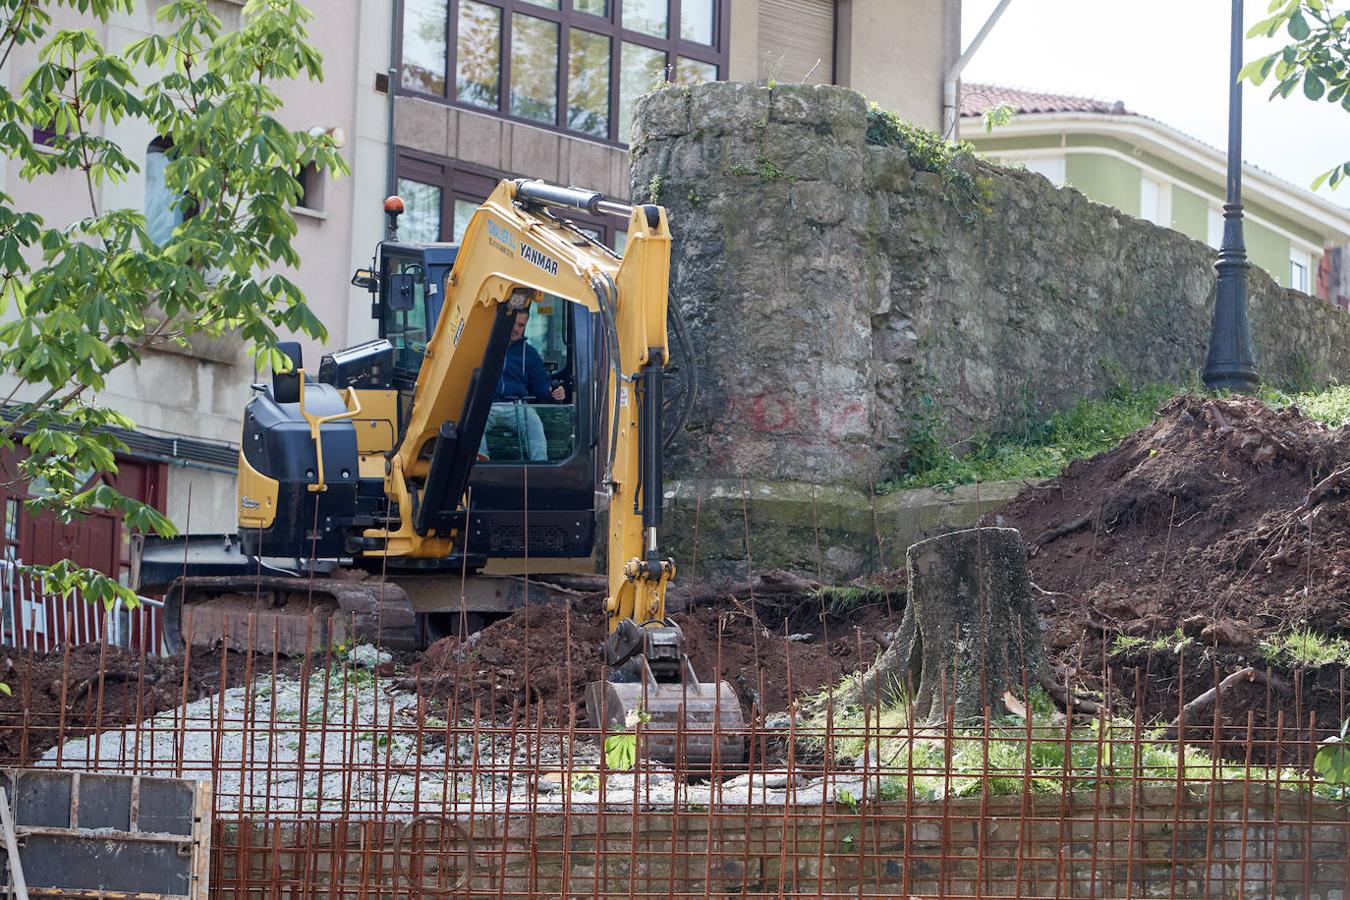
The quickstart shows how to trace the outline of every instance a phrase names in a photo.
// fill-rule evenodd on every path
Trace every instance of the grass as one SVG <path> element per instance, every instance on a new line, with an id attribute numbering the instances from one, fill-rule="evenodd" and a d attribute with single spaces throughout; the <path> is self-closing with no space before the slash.
<path id="1" fill-rule="evenodd" d="M 1028 784 L 1033 792 L 1057 796 L 1063 787 L 1075 791 L 1148 784 L 1175 785 L 1178 779 L 1203 784 L 1214 780 L 1275 782 L 1275 770 L 1216 760 L 1204 751 L 1187 746 L 1179 758 L 1177 744 L 1162 740 L 1156 731 L 1136 729 L 1134 723 L 1124 717 L 1067 726 L 1051 722 L 1056 706 L 1037 688 L 1029 702 L 1032 724 L 1011 715 L 998 718 L 989 726 L 987 743 L 983 726 L 956 729 L 949 739 L 926 730 L 909 733 L 907 707 L 902 703 L 886 706 L 866 720 L 859 708 L 835 714 L 832 724 L 836 733 L 857 732 L 853 736 L 835 738 L 828 748 L 836 758 L 857 759 L 867 748 L 870 766 L 881 770 L 878 799 L 932 801 L 946 797 L 1007 796 L 1021 795 Z M 800 742 L 823 751 L 825 742 L 811 733 L 824 723 L 812 722 L 797 731 Z M 1283 769 L 1279 780 L 1290 787 L 1308 783 L 1306 774 Z M 1314 785 L 1318 795 L 1338 797 L 1336 785 L 1323 783 Z"/>
<path id="2" fill-rule="evenodd" d="M 1335 385 L 1319 391 L 1284 391 L 1271 387 L 1263 387 L 1258 396 L 1269 405 L 1275 408 L 1295 406 L 1306 416 L 1334 428 L 1350 423 L 1350 385 Z"/>
<path id="3" fill-rule="evenodd" d="M 1290 632 L 1276 636 L 1259 644 L 1259 650 L 1271 663 L 1308 667 L 1314 667 L 1331 664 L 1350 665 L 1350 642 L 1342 638 L 1324 635 L 1307 628 L 1298 628 Z"/>
<path id="4" fill-rule="evenodd" d="M 1125 635 L 1117 635 L 1113 640 L 1110 651 L 1112 655 L 1126 655 L 1136 652 L 1161 652 L 1166 651 L 1177 653 L 1194 642 L 1191 637 L 1185 635 L 1179 626 L 1172 633 L 1151 638 Z"/>
<path id="5" fill-rule="evenodd" d="M 847 585 L 823 585 L 811 594 L 812 598 L 820 602 L 829 615 L 842 616 L 862 606 L 886 601 L 889 595 L 894 595 L 894 591 L 888 590 L 885 586 L 864 583 L 860 584 L 855 582 Z"/>
<path id="6" fill-rule="evenodd" d="M 950 487 L 959 484 L 1003 480 L 1047 478 L 1057 474 L 1073 460 L 1092 456 L 1115 447 L 1125 436 L 1150 424 L 1159 404 L 1179 392 L 1175 385 L 1159 384 L 1131 391 L 1119 391 L 1104 400 L 1085 400 L 1038 423 L 1030 423 L 1019 432 L 994 436 L 980 435 L 953 445 L 936 441 L 933 427 L 921 427 L 910 439 L 909 470 L 882 488 Z"/>
<path id="7" fill-rule="evenodd" d="M 1028 423 L 1021 431 L 991 436 L 980 435 L 950 444 L 939 439 L 940 417 L 933 411 L 917 420 L 907 441 L 909 447 L 908 470 L 878 487 L 881 492 L 920 487 L 948 488 L 975 482 L 1049 478 L 1059 473 L 1071 462 L 1110 450 L 1132 433 L 1151 424 L 1158 406 L 1171 397 L 1194 389 L 1170 384 L 1156 384 L 1136 389 L 1119 389 L 1105 399 L 1083 400 L 1067 410 L 1054 413 L 1041 422 Z M 1334 428 L 1350 423 L 1350 385 L 1335 385 L 1319 391 L 1287 391 L 1265 385 L 1257 396 L 1274 409 L 1295 406 L 1305 415 Z"/>

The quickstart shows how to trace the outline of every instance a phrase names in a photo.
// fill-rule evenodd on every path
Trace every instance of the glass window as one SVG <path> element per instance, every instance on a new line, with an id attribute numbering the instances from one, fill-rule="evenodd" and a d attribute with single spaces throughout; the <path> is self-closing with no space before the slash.
<path id="1" fill-rule="evenodd" d="M 680 16 L 680 35 L 682 39 L 706 45 L 712 45 L 714 41 L 715 0 L 682 0 Z"/>
<path id="2" fill-rule="evenodd" d="M 666 54 L 662 51 L 624 41 L 621 53 L 620 88 L 618 120 L 618 141 L 628 143 L 632 114 L 632 106 L 638 97 L 659 87 L 665 80 Z"/>
<path id="3" fill-rule="evenodd" d="M 686 85 L 697 84 L 714 81 L 717 77 L 717 65 L 680 56 L 677 61 L 675 76 L 676 83 Z"/>
<path id="4" fill-rule="evenodd" d="M 387 302 L 382 302 L 382 335 L 389 340 L 395 351 L 395 368 L 415 372 L 420 368 L 428 337 L 426 321 L 425 282 L 420 280 L 415 283 L 413 309 L 393 311 Z M 421 271 L 421 265 L 410 259 L 398 259 L 390 257 L 386 259 L 387 274 Z"/>
<path id="5" fill-rule="evenodd" d="M 473 214 L 478 208 L 480 204 L 473 201 L 456 198 L 454 202 L 453 213 L 454 218 L 453 227 L 452 242 L 461 243 Z"/>
<path id="6" fill-rule="evenodd" d="M 322 213 L 324 209 L 324 183 L 323 174 L 315 163 L 309 163 L 302 167 L 297 175 L 297 180 L 301 189 L 301 195 L 296 206 Z"/>
<path id="7" fill-rule="evenodd" d="M 554 10 L 560 9 L 560 4 L 559 0 L 526 0 L 531 4 Z"/>
<path id="8" fill-rule="evenodd" d="M 609 137 L 609 73 L 610 39 L 606 36 L 574 28 L 570 32 L 567 128 L 602 138 Z"/>
<path id="9" fill-rule="evenodd" d="M 447 0 L 405 0 L 402 43 L 402 66 L 401 83 L 406 89 L 443 96 L 446 90 Z"/>
<path id="10" fill-rule="evenodd" d="M 533 305 L 524 333 L 524 344 L 511 344 L 506 365 L 520 373 L 541 363 L 552 388 L 563 387 L 563 400 L 528 398 L 521 399 L 499 398 L 492 406 L 480 449 L 489 463 L 552 462 L 568 458 L 574 451 L 576 435 L 575 387 L 569 367 L 569 303 L 552 295 L 547 295 Z"/>
<path id="11" fill-rule="evenodd" d="M 406 178 L 399 178 L 397 182 L 397 193 L 404 200 L 405 210 L 399 221 L 399 236 L 402 241 L 417 243 L 437 242 L 440 238 L 442 188 Z"/>
<path id="12" fill-rule="evenodd" d="M 510 113 L 521 117 L 551 124 L 557 121 L 558 92 L 557 69 L 558 62 L 559 24 L 534 17 L 517 13 L 512 16 Z"/>
<path id="13" fill-rule="evenodd" d="M 4 539 L 8 542 L 18 542 L 20 504 L 16 498 L 5 498 L 5 507 Z"/>
<path id="14" fill-rule="evenodd" d="M 461 0 L 459 13 L 456 74 L 457 84 L 456 95 L 458 100 L 468 104 L 489 108 L 499 108 L 502 10 L 476 0 Z"/>
<path id="15" fill-rule="evenodd" d="M 628 234 L 627 229 L 616 229 L 614 233 L 613 248 L 618 255 L 623 256 L 626 245 Z"/>
<path id="16" fill-rule="evenodd" d="M 622 26 L 627 29 L 659 37 L 667 37 L 668 7 L 668 0 L 624 0 L 622 9 L 623 15 Z"/>
<path id="17" fill-rule="evenodd" d="M 168 189 L 166 182 L 166 168 L 169 162 L 167 154 L 168 146 L 160 139 L 150 144 L 147 150 L 145 170 L 145 199 L 144 212 L 147 234 L 157 244 L 163 245 L 171 238 L 174 229 L 184 221 L 182 205 L 177 202 L 179 198 Z"/>
<path id="18" fill-rule="evenodd" d="M 1305 251 L 1290 249 L 1290 274 L 1288 287 L 1306 293 L 1310 292 L 1310 278 L 1313 268 L 1313 262 L 1312 255 Z"/>
<path id="19" fill-rule="evenodd" d="M 573 7 L 575 11 L 608 18 L 609 12 L 608 0 L 573 0 Z"/>

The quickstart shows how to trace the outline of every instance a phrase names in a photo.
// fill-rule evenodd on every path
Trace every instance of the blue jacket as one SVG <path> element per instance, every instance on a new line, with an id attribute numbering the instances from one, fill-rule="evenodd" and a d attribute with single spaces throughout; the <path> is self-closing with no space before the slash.
<path id="1" fill-rule="evenodd" d="M 500 381 L 494 399 L 498 401 L 520 399 L 532 399 L 538 402 L 553 402 L 550 395 L 551 381 L 541 356 L 523 337 L 508 347 Z"/>

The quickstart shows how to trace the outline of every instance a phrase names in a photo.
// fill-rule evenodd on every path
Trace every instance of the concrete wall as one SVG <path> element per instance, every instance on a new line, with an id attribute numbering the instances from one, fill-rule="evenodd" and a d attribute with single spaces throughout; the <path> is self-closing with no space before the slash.
<path id="1" fill-rule="evenodd" d="M 564 812 L 556 801 L 541 800 L 536 808 L 501 811 L 485 803 L 482 813 L 454 817 L 454 837 L 427 824 L 415 831 L 388 820 L 270 822 L 240 818 L 216 822 L 212 878 L 245 896 L 301 881 L 322 891 L 398 883 L 379 869 L 398 843 L 467 897 L 615 895 L 729 897 L 739 896 L 1184 897 L 1341 898 L 1345 882 L 1347 829 L 1342 806 L 1299 790 L 1258 783 L 1115 784 L 1076 792 L 994 796 L 950 796 L 944 800 L 880 801 L 853 771 L 830 773 L 839 792 L 848 789 L 856 802 L 811 806 L 794 801 L 793 792 L 755 787 L 757 803 L 638 809 L 638 804 L 576 805 Z M 887 777 L 894 791 L 905 792 L 905 780 Z"/>
<path id="2" fill-rule="evenodd" d="M 960 0 L 837 0 L 838 43 L 836 53 L 836 84 L 850 87 L 882 106 L 917 124 L 935 130 L 942 125 L 943 76 L 961 54 Z"/>
<path id="3" fill-rule="evenodd" d="M 672 295 L 689 319 L 703 374 L 700 401 L 670 457 L 679 477 L 804 481 L 865 489 L 896 474 L 906 455 L 906 436 L 929 427 L 950 439 L 1009 429 L 1127 381 L 1142 383 L 1188 378 L 1205 359 L 1214 287 L 1213 250 L 1197 241 L 1139 220 L 1024 171 L 1003 170 L 966 159 L 959 172 L 975 183 L 973 199 L 935 172 L 917 171 L 901 148 L 867 145 L 864 98 L 838 87 L 715 85 L 663 90 L 641 102 L 634 148 L 634 186 L 660 184 L 673 229 Z M 1350 376 L 1350 318 L 1314 298 L 1282 289 L 1258 269 L 1251 276 L 1251 317 L 1261 370 L 1267 379 Z"/>
<path id="4" fill-rule="evenodd" d="M 1066 159 L 1066 183 L 1082 192 L 1095 201 L 1110 205 L 1129 215 L 1138 216 L 1140 212 L 1141 171 L 1137 167 L 1111 157 L 1087 153 L 1069 155 Z M 1203 230 L 1199 235 L 1189 235 L 1203 241 L 1204 236 Z"/>
<path id="5" fill-rule="evenodd" d="M 396 98 L 395 143 L 399 146 L 507 174 L 524 175 L 557 183 L 583 186 L 620 198 L 627 198 L 629 185 L 627 150 L 621 148 L 416 97 L 402 96 Z"/>

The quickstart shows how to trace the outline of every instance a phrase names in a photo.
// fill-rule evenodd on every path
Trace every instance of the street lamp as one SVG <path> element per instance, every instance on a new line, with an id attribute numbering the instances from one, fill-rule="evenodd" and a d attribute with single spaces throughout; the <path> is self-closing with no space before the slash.
<path id="1" fill-rule="evenodd" d="M 1251 392 L 1259 383 L 1248 321 L 1248 271 L 1250 264 L 1247 259 L 1243 233 L 1241 195 L 1241 101 L 1242 87 L 1238 75 L 1242 64 L 1243 0 L 1232 0 L 1232 6 L 1227 184 L 1223 237 L 1216 265 L 1217 275 L 1216 297 L 1208 355 L 1203 374 L 1205 388 Z"/>

